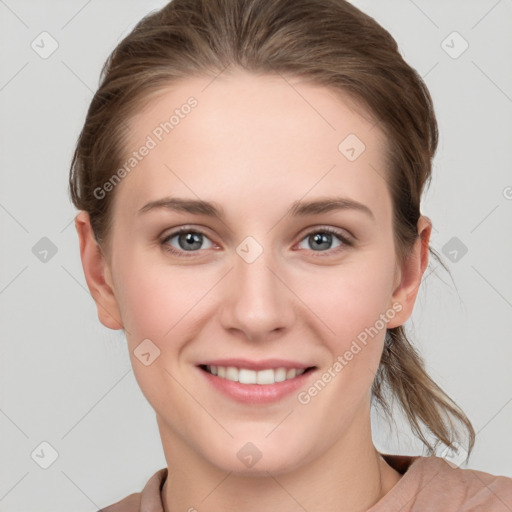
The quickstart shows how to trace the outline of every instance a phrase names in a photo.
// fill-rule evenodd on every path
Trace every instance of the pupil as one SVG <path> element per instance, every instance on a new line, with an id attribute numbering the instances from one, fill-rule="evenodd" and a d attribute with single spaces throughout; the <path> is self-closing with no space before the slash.
<path id="1" fill-rule="evenodd" d="M 323 246 L 322 248 L 328 249 L 330 244 L 330 237 L 333 236 L 328 233 L 318 233 L 313 236 L 315 243 L 319 243 L 320 245 L 324 244 L 324 248 Z"/>

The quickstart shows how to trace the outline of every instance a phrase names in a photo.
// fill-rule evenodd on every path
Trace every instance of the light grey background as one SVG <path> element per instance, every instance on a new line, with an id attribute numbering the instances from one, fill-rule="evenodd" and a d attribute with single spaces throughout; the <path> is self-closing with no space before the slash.
<path id="1" fill-rule="evenodd" d="M 68 171 L 74 145 L 98 80 L 100 68 L 110 51 L 144 14 L 167 3 L 162 0 L 58 1 L 0 0 L 0 126 L 1 156 L 0 219 L 2 239 L 0 251 L 1 404 L 0 511 L 94 511 L 142 488 L 151 474 L 166 465 L 153 413 L 134 379 L 121 331 L 110 331 L 100 324 L 83 275 L 73 218 L 76 213 L 67 196 Z M 476 447 L 467 467 L 512 477 L 512 340 L 512 269 L 512 170 L 512 0 L 447 1 L 405 0 L 353 0 L 393 34 L 406 60 L 422 74 L 433 96 L 440 127 L 440 144 L 434 167 L 434 178 L 422 210 L 434 221 L 433 248 L 445 252 L 456 286 L 445 273 L 428 270 L 410 326 L 432 376 L 469 415 L 477 432 Z M 421 453 L 421 446 L 402 425 L 399 438 L 389 438 L 377 418 L 373 429 L 378 449 L 393 453 Z M 58 49 L 45 60 L 30 46 L 45 30 L 58 42 Z M 41 453 L 41 442 L 48 442 L 59 456 L 47 470 L 41 468 L 32 452 Z M 43 236 L 51 240 L 58 252 L 43 262 L 32 251 Z M 465 52 L 453 59 L 465 44 L 455 31 L 470 45 Z M 445 245 L 455 236 L 459 248 Z M 461 243 L 468 249 L 461 257 Z M 43 445 L 45 457 L 51 452 Z"/>

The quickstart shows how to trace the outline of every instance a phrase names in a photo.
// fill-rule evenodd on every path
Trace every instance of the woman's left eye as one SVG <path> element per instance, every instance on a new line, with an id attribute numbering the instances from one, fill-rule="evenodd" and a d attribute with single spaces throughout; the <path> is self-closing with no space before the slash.
<path id="1" fill-rule="evenodd" d="M 317 247 L 312 251 L 317 252 L 336 252 L 344 247 L 342 246 L 351 246 L 352 242 L 339 231 L 331 228 L 319 228 L 309 233 L 301 240 L 304 241 L 309 242 L 312 247 Z M 340 242 L 335 248 L 330 247 L 333 242 L 333 238 L 337 238 Z M 327 249 L 325 251 L 321 249 Z M 320 251 L 316 250 L 320 249 Z"/>
<path id="2" fill-rule="evenodd" d="M 179 230 L 172 233 L 163 238 L 160 243 L 165 250 L 175 255 L 189 257 L 184 253 L 194 253 L 201 249 L 213 248 L 213 244 L 204 233 L 188 228 L 180 228 Z M 350 239 L 337 230 L 330 228 L 319 228 L 308 233 L 301 241 L 302 244 L 304 241 L 309 242 L 314 252 L 336 252 L 346 246 L 351 246 L 352 243 Z M 336 247 L 330 247 L 336 238 L 339 242 Z M 177 239 L 178 247 L 171 245 L 171 241 Z M 208 247 L 201 247 L 206 239 L 209 243 Z"/>

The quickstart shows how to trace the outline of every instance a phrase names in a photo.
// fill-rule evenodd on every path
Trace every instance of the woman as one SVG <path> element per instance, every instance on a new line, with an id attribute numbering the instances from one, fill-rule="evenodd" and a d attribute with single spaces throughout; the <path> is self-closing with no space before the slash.
<path id="1" fill-rule="evenodd" d="M 420 357 L 408 340 L 403 325 L 410 316 L 428 259 L 431 221 L 421 214 L 420 197 L 429 180 L 437 141 L 437 125 L 430 94 L 418 74 L 404 62 L 391 35 L 372 19 L 344 0 L 176 0 L 144 18 L 110 55 L 77 145 L 70 174 L 71 199 L 80 211 L 75 220 L 85 277 L 104 326 L 125 332 L 134 373 L 145 397 L 154 409 L 168 467 L 154 474 L 143 489 L 104 509 L 108 511 L 251 510 L 415 511 L 512 510 L 512 479 L 458 467 L 473 447 L 475 434 L 469 419 L 427 375 Z M 429 455 L 413 457 L 379 453 L 372 441 L 370 410 L 374 402 L 391 415 L 390 399 L 395 397 Z M 439 445 L 447 447 L 446 458 L 434 456 Z"/>

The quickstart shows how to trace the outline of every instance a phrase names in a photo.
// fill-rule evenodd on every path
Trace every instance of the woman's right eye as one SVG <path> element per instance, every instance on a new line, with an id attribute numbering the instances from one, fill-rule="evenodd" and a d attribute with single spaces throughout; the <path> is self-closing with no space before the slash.
<path id="1" fill-rule="evenodd" d="M 175 255 L 180 256 L 188 257 L 190 256 L 184 253 L 198 253 L 205 239 L 209 241 L 210 245 L 207 249 L 214 246 L 204 233 L 188 228 L 181 228 L 167 235 L 160 241 L 160 245 L 167 251 Z M 176 243 L 178 247 L 171 245 L 170 242 L 174 239 L 176 239 Z"/>

